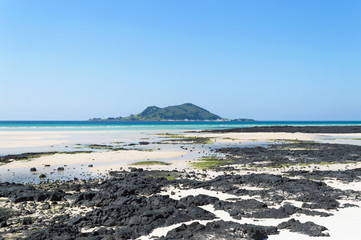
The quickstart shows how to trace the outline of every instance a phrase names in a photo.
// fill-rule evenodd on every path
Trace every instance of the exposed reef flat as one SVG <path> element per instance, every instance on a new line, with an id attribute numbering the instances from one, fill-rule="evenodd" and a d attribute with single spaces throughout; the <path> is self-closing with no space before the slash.
<path id="1" fill-rule="evenodd" d="M 184 133 L 177 132 L 142 134 L 128 140 L 120 138 L 109 141 L 67 144 L 69 150 L 94 151 L 89 153 L 63 154 L 48 152 L 7 156 L 0 170 L 11 176 L 21 167 L 38 181 L 25 183 L 0 182 L 0 239 L 170 239 L 268 239 L 273 240 L 318 238 L 342 239 L 346 233 L 348 238 L 357 237 L 361 213 L 359 197 L 361 193 L 361 146 L 357 145 L 361 134 L 353 134 L 351 140 L 355 145 L 334 143 L 340 135 L 305 133 Z M 65 179 L 53 177 L 71 174 L 71 170 L 82 174 Z M 103 174 L 85 178 L 89 172 L 100 173 L 103 168 Z M 330 143 L 316 141 L 327 136 Z"/>
<path id="2" fill-rule="evenodd" d="M 145 171 L 141 169 L 132 169 L 131 172 L 112 172 L 110 179 L 28 185 L 5 183 L 0 184 L 0 197 L 7 198 L 1 202 L 0 233 L 7 238 L 30 239 L 105 239 L 132 239 L 144 236 L 152 237 L 153 230 L 173 226 L 173 229 L 159 239 L 219 239 L 227 236 L 231 239 L 264 239 L 269 235 L 278 234 L 277 226 L 264 226 L 258 223 L 263 219 L 275 218 L 279 220 L 278 228 L 290 228 L 295 231 L 311 236 L 327 236 L 326 227 L 311 223 L 303 223 L 289 219 L 299 214 L 324 217 L 333 215 L 323 211 L 345 207 L 338 201 L 344 199 L 357 199 L 359 192 L 346 191 L 335 189 L 317 181 L 290 178 L 268 174 L 234 175 L 226 174 L 211 180 L 195 180 L 192 173 L 173 171 L 169 172 L 159 171 Z M 193 189 L 194 193 L 199 189 L 207 189 L 219 194 L 219 198 L 205 195 L 188 195 L 177 199 L 163 193 L 169 187 L 179 189 L 172 195 L 179 195 L 182 190 Z M 202 206 L 208 206 L 228 213 L 234 218 L 234 222 L 225 222 Z M 244 219 L 255 219 L 254 224 L 240 223 Z M 222 193 L 233 196 L 233 199 L 222 199 Z M 290 200 L 301 202 L 301 207 L 294 206 Z M 253 187 L 261 190 L 247 190 L 246 186 Z M 172 176 L 174 180 L 169 180 L 162 176 Z M 177 227 L 181 223 L 189 224 Z M 207 237 L 202 237 L 205 233 Z"/>
<path id="3" fill-rule="evenodd" d="M 0 164 L 9 163 L 13 161 L 21 161 L 28 160 L 41 157 L 44 156 L 46 156 L 58 154 L 73 154 L 86 153 L 90 153 L 93 151 L 77 151 L 59 152 L 53 151 L 51 152 L 33 152 L 17 154 L 11 154 L 3 156 L 0 156 Z"/>
<path id="4" fill-rule="evenodd" d="M 342 144 L 334 144 L 310 142 L 297 142 L 295 143 L 273 144 L 263 147 L 262 146 L 256 147 L 246 147 L 242 148 L 238 147 L 231 147 L 217 148 L 214 152 L 225 154 L 220 165 L 223 165 L 246 164 L 251 167 L 268 167 L 279 168 L 295 166 L 301 166 L 305 167 L 311 164 L 319 165 L 342 164 L 361 162 L 361 146 Z"/>
<path id="5" fill-rule="evenodd" d="M 278 132 L 297 133 L 295 132 L 304 133 L 361 133 L 361 126 L 299 126 L 301 127 L 295 126 L 268 126 L 266 127 L 256 127 L 242 128 L 222 129 L 210 130 L 204 131 L 202 132 L 221 133 L 232 133 L 253 132 Z"/>

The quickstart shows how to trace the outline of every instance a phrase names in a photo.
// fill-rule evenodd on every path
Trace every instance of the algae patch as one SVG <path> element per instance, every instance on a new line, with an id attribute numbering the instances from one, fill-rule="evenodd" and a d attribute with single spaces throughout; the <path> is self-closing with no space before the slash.
<path id="1" fill-rule="evenodd" d="M 203 157 L 199 159 L 197 159 L 197 162 L 192 162 L 191 165 L 193 167 L 201 169 L 208 169 L 217 168 L 221 166 L 229 164 L 231 162 L 228 160 L 224 160 L 224 159 L 213 156 L 209 157 Z"/>
<path id="2" fill-rule="evenodd" d="M 171 163 L 164 162 L 160 161 L 139 161 L 141 162 L 136 162 L 131 164 L 131 165 L 138 166 L 144 166 L 159 165 L 171 165 Z"/>

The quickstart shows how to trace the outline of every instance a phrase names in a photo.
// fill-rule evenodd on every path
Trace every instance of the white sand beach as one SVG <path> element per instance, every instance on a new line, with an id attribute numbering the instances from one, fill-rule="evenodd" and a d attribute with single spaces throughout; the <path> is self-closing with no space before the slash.
<path id="1" fill-rule="evenodd" d="M 182 148 L 177 144 L 161 144 L 156 142 L 165 138 L 156 134 L 160 131 L 147 132 L 141 131 L 101 131 L 97 132 L 91 131 L 68 131 L 64 132 L 44 131 L 25 132 L 0 132 L 0 149 L 10 151 L 14 149 L 25 149 L 31 152 L 41 146 L 43 150 L 50 151 L 57 149 L 64 149 L 65 144 L 71 150 L 80 144 L 108 144 L 121 143 L 125 146 L 130 143 L 138 143 L 142 141 L 152 142 L 141 150 L 137 149 L 70 154 L 59 153 L 37 157 L 26 161 L 14 161 L 0 166 L 1 170 L 15 172 L 19 169 L 41 168 L 45 165 L 56 166 L 65 166 L 69 167 L 90 164 L 94 167 L 82 170 L 91 173 L 106 174 L 110 171 L 138 167 L 131 164 L 141 161 L 162 161 L 170 165 L 151 165 L 137 166 L 149 170 L 168 170 L 193 171 L 201 175 L 202 171 L 193 167 L 191 163 L 196 162 L 199 157 L 213 154 L 205 148 L 201 151 L 203 145 L 196 148 Z M 329 217 L 309 216 L 301 214 L 285 219 L 246 219 L 238 220 L 231 217 L 226 211 L 216 210 L 211 205 L 201 207 L 208 211 L 214 213 L 219 219 L 241 223 L 258 224 L 269 226 L 274 226 L 289 219 L 294 218 L 302 222 L 311 221 L 317 224 L 327 227 L 330 235 L 327 239 L 335 239 L 352 238 L 358 235 L 358 225 L 361 221 L 361 208 L 343 208 L 332 212 L 333 216 Z M 211 137 L 213 146 L 233 146 L 238 144 L 267 143 L 294 141 L 313 141 L 325 143 L 336 143 L 360 145 L 361 134 L 315 134 L 293 133 L 182 133 L 188 137 Z M 334 171 L 361 168 L 361 162 L 345 164 L 311 164 L 306 167 L 296 165 L 291 167 L 277 168 L 267 168 L 239 169 L 237 174 L 264 173 L 283 175 L 289 171 L 305 170 L 310 171 L 314 169 L 321 171 L 329 170 Z M 170 189 L 164 189 L 163 195 L 167 195 L 175 199 L 179 199 L 186 196 L 203 194 L 225 200 L 231 198 L 250 199 L 249 195 L 242 197 L 203 189 L 191 190 Z M 268 239 L 272 240 L 295 239 L 319 239 L 314 237 L 310 237 L 282 229 L 278 235 L 271 235 Z M 361 186 L 359 182 L 346 184 L 334 179 L 324 182 L 335 189 L 361 191 Z M 181 225 L 176 224 L 163 228 L 155 229 L 152 233 L 138 239 L 148 239 L 165 235 L 169 231 Z M 208 170 L 206 180 L 224 173 Z M 361 206 L 361 202 L 349 201 L 342 202 Z M 253 189 L 249 186 L 243 186 L 244 189 Z M 198 221 L 204 224 L 211 221 Z M 190 224 L 196 221 L 191 221 L 184 224 Z M 172 195 L 173 190 L 176 194 Z"/>
<path id="2" fill-rule="evenodd" d="M 187 153 L 185 152 L 175 152 L 164 151 L 154 152 L 131 150 L 119 150 L 121 151 L 105 152 L 84 153 L 74 154 L 58 154 L 47 156 L 42 156 L 29 161 L 15 161 L 11 163 L 0 166 L 0 169 L 9 169 L 24 168 L 41 167 L 45 165 L 61 165 L 84 164 L 93 164 L 108 163 L 118 162 L 117 168 L 121 167 L 125 167 L 134 162 L 138 160 L 148 160 L 152 161 L 172 159 L 173 158 L 177 158 Z"/>
<path id="3" fill-rule="evenodd" d="M 159 149 L 160 145 L 154 145 L 151 152 L 131 150 L 123 151 L 101 152 L 70 154 L 56 154 L 48 156 L 44 156 L 26 161 L 17 161 L 2 165 L 0 165 L 0 169 L 9 169 L 39 167 L 47 165 L 95 164 L 97 165 L 91 170 L 104 173 L 114 169 L 125 168 L 136 161 L 166 161 L 172 165 L 162 165 L 144 166 L 149 169 L 166 170 L 189 168 L 191 161 L 195 160 L 193 155 L 188 152 L 176 147 L 165 148 Z M 115 142 L 129 143 L 143 141 L 158 141 L 160 136 L 156 134 L 172 131 L 160 131 L 155 130 L 151 131 L 63 131 L 59 132 L 53 131 L 22 131 L 14 132 L 0 131 L 0 150 L 12 151 L 12 149 L 17 149 L 26 152 L 35 152 L 40 145 L 42 151 L 55 151 L 59 149 L 68 151 L 75 150 L 70 147 L 76 144 L 111 144 Z M 361 134 L 317 134 L 295 133 L 259 133 L 254 133 L 183 133 L 184 136 L 197 137 L 207 137 L 211 138 L 215 145 L 222 144 L 255 143 L 260 142 L 269 143 L 287 141 L 314 141 L 326 143 L 335 143 L 361 145 Z M 321 165 L 317 166 L 322 170 L 340 170 L 360 167 L 359 163 L 354 164 L 343 164 Z M 257 169 L 260 172 L 267 171 L 265 172 L 280 173 L 289 169 L 268 169 L 267 170 Z M 312 163 L 309 168 L 316 167 Z M 302 167 L 294 166 L 296 170 Z"/>

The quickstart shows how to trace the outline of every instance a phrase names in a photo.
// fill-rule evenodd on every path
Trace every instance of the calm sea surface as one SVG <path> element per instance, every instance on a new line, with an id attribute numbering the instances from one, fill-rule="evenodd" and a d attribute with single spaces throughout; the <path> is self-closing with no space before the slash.
<path id="1" fill-rule="evenodd" d="M 121 130 L 192 130 L 215 129 L 235 128 L 261 126 L 278 126 L 282 125 L 303 126 L 326 126 L 333 125 L 337 126 L 346 125 L 361 125 L 361 121 L 265 121 L 243 122 L 216 122 L 202 121 L 196 122 L 190 121 L 186 122 L 186 121 L 179 122 L 175 121 L 169 122 L 124 122 L 104 121 L 98 122 L 94 121 L 0 121 L 0 131 L 70 131 L 88 131 Z"/>

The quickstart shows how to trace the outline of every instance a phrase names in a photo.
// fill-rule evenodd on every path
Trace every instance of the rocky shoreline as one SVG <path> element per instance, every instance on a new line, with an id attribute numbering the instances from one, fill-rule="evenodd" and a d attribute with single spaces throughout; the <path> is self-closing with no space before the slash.
<path id="1" fill-rule="evenodd" d="M 242 133 L 251 132 L 276 132 L 297 133 L 295 132 L 304 133 L 361 133 L 361 126 L 298 126 L 300 127 L 294 126 L 266 126 L 264 127 L 259 127 L 239 128 L 223 129 L 209 130 L 203 131 L 201 132 L 220 133 L 239 133 L 244 132 Z"/>
<path id="2" fill-rule="evenodd" d="M 243 147 L 245 148 L 233 147 L 217 148 L 214 152 L 224 154 L 223 162 L 220 162 L 219 166 L 224 166 L 238 164 L 246 164 L 251 167 L 267 167 L 278 168 L 294 166 L 302 166 L 305 168 L 310 166 L 310 164 L 323 165 L 340 163 L 338 164 L 349 164 L 361 162 L 361 146 L 344 144 L 334 144 L 311 142 L 287 142 L 279 144 L 271 144 L 266 147 Z"/>
<path id="3" fill-rule="evenodd" d="M 316 208 L 327 209 L 336 209 L 340 207 L 337 198 L 355 198 L 356 193 L 351 193 L 334 190 L 322 184 L 304 180 L 292 180 L 284 177 L 267 174 L 253 174 L 245 176 L 233 175 L 224 175 L 208 181 L 191 180 L 194 176 L 182 179 L 170 180 L 157 176 L 161 174 L 184 176 L 188 174 L 176 172 L 167 172 L 145 171 L 141 169 L 134 169 L 130 172 L 112 172 L 112 178 L 99 181 L 89 181 L 45 184 L 32 186 L 28 185 L 5 183 L 0 184 L 0 197 L 9 197 L 4 207 L 10 210 L 2 216 L 1 227 L 2 234 L 16 233 L 19 238 L 32 239 L 132 239 L 149 234 L 157 228 L 195 220 L 215 220 L 217 216 L 199 207 L 210 204 L 215 208 L 226 211 L 236 219 L 247 218 L 286 218 L 298 213 L 328 217 L 326 213 L 312 210 Z M 203 225 L 198 222 L 188 226 L 181 226 L 171 231 L 160 239 L 199 239 L 203 233 L 211 234 L 213 238 L 228 236 L 232 239 L 264 239 L 268 235 L 277 233 L 277 227 L 272 227 L 227 223 L 217 218 L 217 221 Z M 264 202 L 253 200 L 222 201 L 215 197 L 203 196 L 188 196 L 176 201 L 169 196 L 159 195 L 163 189 L 169 186 L 183 186 L 179 188 L 195 189 L 202 188 L 219 192 L 223 192 L 237 196 L 263 196 Z M 285 222 L 280 225 L 281 228 L 302 229 L 303 233 L 313 236 L 324 236 L 323 229 L 312 224 L 307 227 L 293 220 L 292 224 Z M 304 208 L 298 208 L 288 204 L 278 208 L 270 207 L 284 201 L 286 197 L 276 194 L 280 189 L 287 194 L 287 199 L 294 199 L 304 202 Z M 269 190 L 243 190 L 234 186 L 244 183 Z M 81 232 L 83 228 L 95 230 L 90 232 Z M 78 214 L 74 214 L 75 209 L 80 209 Z M 310 190 L 299 196 L 306 189 Z M 235 232 L 229 233 L 230 229 Z"/>
<path id="4" fill-rule="evenodd" d="M 339 199 L 357 200 L 360 193 L 355 191 L 344 191 L 330 187 L 321 182 L 302 178 L 298 179 L 270 174 L 259 174 L 239 175 L 225 174 L 210 180 L 194 180 L 199 177 L 193 173 L 182 172 L 146 171 L 134 168 L 130 172 L 122 171 L 112 172 L 110 179 L 27 185 L 7 183 L 0 183 L 0 197 L 9 198 L 1 205 L 0 232 L 4 238 L 31 239 L 133 239 L 151 234 L 154 229 L 195 221 L 189 225 L 180 225 L 158 239 L 218 239 L 226 237 L 230 239 L 265 239 L 268 235 L 277 234 L 279 229 L 287 229 L 311 236 L 328 236 L 326 227 L 310 222 L 302 223 L 291 217 L 298 214 L 326 217 L 332 215 L 324 210 L 339 209 L 353 206 L 340 204 Z M 223 210 L 235 219 L 259 219 L 272 218 L 286 219 L 275 227 L 224 221 L 201 207 L 210 204 L 217 210 Z M 172 192 L 170 196 L 160 194 L 169 186 L 180 190 L 193 189 L 195 194 L 199 188 L 232 195 L 233 199 L 222 200 L 218 198 L 205 195 L 190 195 L 176 200 L 171 197 L 178 193 Z M 360 179 L 351 171 L 342 173 L 348 176 L 350 181 Z M 297 201 L 302 203 L 301 207 L 294 206 L 290 201 Z M 253 187 L 258 190 L 249 190 L 243 186 Z M 198 222 L 209 220 L 204 224 Z M 201 238 L 206 235 L 211 238 Z M 293 171 L 293 176 L 298 174 Z M 249 198 L 244 200 L 245 195 Z"/>
<path id="5" fill-rule="evenodd" d="M 62 181 L 45 181 L 25 184 L 0 182 L 0 239 L 60 239 L 78 240 L 85 239 L 163 239 L 255 239 L 260 240 L 279 235 L 283 231 L 293 232 L 312 237 L 327 237 L 332 235 L 327 226 L 316 221 L 302 220 L 302 216 L 306 219 L 324 219 L 331 218 L 339 211 L 350 208 L 359 209 L 361 191 L 331 186 L 328 181 L 346 184 L 356 184 L 361 182 L 361 145 L 333 144 L 294 140 L 269 142 L 266 146 L 241 146 L 236 143 L 228 145 L 215 143 L 217 139 L 205 136 L 164 135 L 168 138 L 159 142 L 141 142 L 137 145 L 147 146 L 174 145 L 191 152 L 209 149 L 205 157 L 192 161 L 193 168 L 167 170 L 154 170 L 130 167 L 126 169 L 108 172 L 108 177 Z M 4 162 L 17 157 L 21 159 L 36 156 L 37 152 L 3 157 Z M 321 167 L 339 165 L 339 169 Z M 54 154 L 54 152 L 46 152 L 42 154 Z"/>

